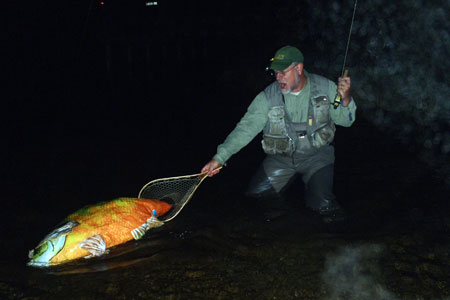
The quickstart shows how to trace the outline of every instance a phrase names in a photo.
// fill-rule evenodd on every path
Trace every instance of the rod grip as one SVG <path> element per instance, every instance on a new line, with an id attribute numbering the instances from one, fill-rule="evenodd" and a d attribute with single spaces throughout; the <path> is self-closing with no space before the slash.
<path id="1" fill-rule="evenodd" d="M 338 92 L 333 102 L 333 105 L 334 109 L 337 109 L 339 106 L 341 102 L 341 97 Z M 343 74 L 342 77 L 347 77 L 348 75 L 348 69 L 346 69 Z"/>

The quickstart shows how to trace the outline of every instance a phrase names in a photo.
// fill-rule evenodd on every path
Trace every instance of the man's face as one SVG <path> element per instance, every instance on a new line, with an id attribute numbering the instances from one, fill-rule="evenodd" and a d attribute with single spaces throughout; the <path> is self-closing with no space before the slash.
<path id="1" fill-rule="evenodd" d="M 295 64 L 297 65 L 292 64 L 284 70 L 282 71 L 275 71 L 276 79 L 278 82 L 280 86 L 281 90 L 283 94 L 287 94 L 299 88 L 300 84 L 300 75 L 299 71 L 300 67 L 300 64 Z"/>

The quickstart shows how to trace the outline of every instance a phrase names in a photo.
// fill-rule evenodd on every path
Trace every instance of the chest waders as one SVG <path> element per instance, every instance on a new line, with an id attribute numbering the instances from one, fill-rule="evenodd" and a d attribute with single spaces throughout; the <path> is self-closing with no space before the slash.
<path id="1" fill-rule="evenodd" d="M 345 220 L 345 213 L 336 201 L 333 191 L 334 156 L 334 148 L 328 145 L 333 141 L 335 133 L 335 125 L 330 116 L 331 102 L 327 94 L 329 90 L 329 80 L 319 75 L 308 74 L 305 70 L 305 74 L 309 80 L 310 96 L 308 100 L 307 117 L 306 122 L 292 122 L 287 111 L 283 95 L 279 86 L 278 82 L 274 82 L 264 90 L 268 103 L 268 121 L 263 131 L 262 148 L 268 154 L 254 176 L 247 191 L 246 195 L 260 199 L 269 198 L 271 204 L 277 202 L 273 194 L 280 194 L 296 174 L 300 173 L 305 184 L 305 205 L 322 216 L 324 221 L 328 222 L 341 221 Z"/>
<path id="2" fill-rule="evenodd" d="M 283 95 L 281 89 L 276 81 L 267 87 L 264 91 L 269 104 L 268 121 L 263 131 L 262 149 L 268 154 L 276 155 L 291 156 L 295 153 L 307 153 L 323 146 L 329 144 L 333 141 L 335 133 L 335 125 L 330 116 L 329 111 L 331 102 L 327 95 L 329 80 L 321 76 L 313 74 L 308 74 L 305 70 L 305 74 L 310 82 L 310 98 L 308 104 L 308 118 L 306 122 L 292 122 L 289 117 L 286 108 Z"/>

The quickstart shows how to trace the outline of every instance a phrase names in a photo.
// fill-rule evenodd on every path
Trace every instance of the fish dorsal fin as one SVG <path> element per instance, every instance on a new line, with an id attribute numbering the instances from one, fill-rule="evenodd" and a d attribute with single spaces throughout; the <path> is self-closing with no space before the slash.
<path id="1" fill-rule="evenodd" d="M 100 256 L 106 253 L 107 253 L 106 247 L 106 243 L 100 234 L 97 234 L 90 237 L 79 243 L 79 247 L 86 250 L 92 254 L 89 255 L 84 257 L 88 258 Z"/>

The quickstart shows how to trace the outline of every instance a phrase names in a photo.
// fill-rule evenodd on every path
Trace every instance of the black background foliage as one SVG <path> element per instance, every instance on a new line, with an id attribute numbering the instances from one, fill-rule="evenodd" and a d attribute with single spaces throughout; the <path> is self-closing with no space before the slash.
<path id="1" fill-rule="evenodd" d="M 241 3 L 234 1 L 159 1 L 157 7 L 145 6 L 145 1 L 114 1 L 80 1 L 25 3 L 7 2 L 4 13 L 6 26 L 4 66 L 5 82 L 2 115 L 2 198 L 15 200 L 12 206 L 43 209 L 48 202 L 69 212 L 83 204 L 118 196 L 135 195 L 141 186 L 150 179 L 196 172 L 212 157 L 216 149 L 243 114 L 253 97 L 272 80 L 264 70 L 276 49 L 287 44 L 295 45 L 304 52 L 306 69 L 335 80 L 341 73 L 354 2 L 331 1 L 248 1 Z M 347 61 L 353 84 L 353 92 L 358 104 L 358 115 L 376 125 L 383 133 L 398 139 L 433 167 L 444 181 L 449 179 L 448 155 L 450 151 L 448 66 L 449 44 L 448 17 L 450 1 L 390 1 L 377 0 L 358 4 Z M 229 162 L 241 177 L 242 188 L 262 157 L 258 138 Z"/>

